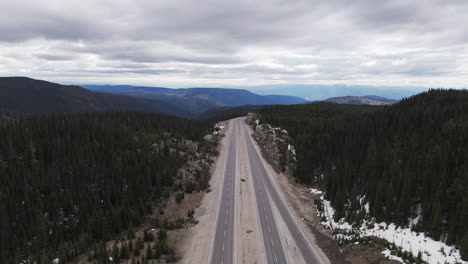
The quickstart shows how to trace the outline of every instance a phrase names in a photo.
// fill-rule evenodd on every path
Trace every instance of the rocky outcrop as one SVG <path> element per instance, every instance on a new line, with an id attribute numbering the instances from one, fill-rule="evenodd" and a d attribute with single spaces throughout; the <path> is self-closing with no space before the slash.
<path id="1" fill-rule="evenodd" d="M 247 116 L 246 121 L 252 128 L 254 132 L 253 136 L 261 147 L 264 155 L 277 171 L 292 173 L 294 172 L 296 165 L 295 150 L 287 131 L 277 127 L 272 127 L 270 124 L 262 123 L 259 114 L 249 113 Z"/>

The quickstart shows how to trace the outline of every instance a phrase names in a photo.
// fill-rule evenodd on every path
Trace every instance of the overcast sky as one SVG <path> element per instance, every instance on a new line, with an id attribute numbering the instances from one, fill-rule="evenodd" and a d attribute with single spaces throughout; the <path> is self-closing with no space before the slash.
<path id="1" fill-rule="evenodd" d="M 323 1 L 303 0 L 165 0 L 96 0 L 92 1 L 80 0 L 1 0 L 0 6 L 0 76 L 26 76 L 64 83 L 91 83 L 132 84 L 177 87 L 202 86 L 227 86 L 288 83 L 333 83 L 387 85 L 414 85 L 432 87 L 468 87 L 468 0 L 445 1 L 427 0 L 380 1 L 376 0 L 329 0 Z"/>

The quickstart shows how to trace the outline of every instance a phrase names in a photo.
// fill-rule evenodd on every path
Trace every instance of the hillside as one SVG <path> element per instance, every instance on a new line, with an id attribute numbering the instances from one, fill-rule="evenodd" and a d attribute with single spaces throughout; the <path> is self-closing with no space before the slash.
<path id="1" fill-rule="evenodd" d="M 341 104 L 365 105 L 389 105 L 397 102 L 397 100 L 393 100 L 377 96 L 345 96 L 341 97 L 335 97 L 329 98 L 323 101 L 330 102 Z"/>
<path id="2" fill-rule="evenodd" d="M 257 111 L 266 106 L 250 105 L 245 105 L 243 106 L 222 106 L 211 108 L 200 114 L 196 119 L 205 120 L 217 120 L 215 121 L 225 120 L 238 117 L 245 116 L 250 112 Z"/>
<path id="3" fill-rule="evenodd" d="M 274 94 L 299 96 L 311 101 L 316 100 L 324 100 L 328 98 L 345 96 L 349 95 L 358 96 L 375 95 L 386 98 L 401 99 L 427 90 L 429 88 L 412 86 L 383 86 L 361 85 L 329 84 L 277 84 L 273 85 L 266 85 L 246 87 L 241 88 L 260 94 Z"/>
<path id="4" fill-rule="evenodd" d="M 468 197 L 465 192 L 468 188 L 468 124 L 468 90 L 431 90 L 383 108 L 370 106 L 355 106 L 320 103 L 295 106 L 275 106 L 259 109 L 260 122 L 287 130 L 297 153 L 297 168 L 294 172 L 294 176 L 303 183 L 314 185 L 325 191 L 325 199 L 329 200 L 336 211 L 334 217 L 336 221 L 342 218 L 349 222 L 359 225 L 372 217 L 378 222 L 394 223 L 401 227 L 410 227 L 412 231 L 423 232 L 433 238 L 455 246 L 460 249 L 462 257 L 468 259 Z"/>
<path id="5" fill-rule="evenodd" d="M 173 115 L 184 116 L 188 116 L 188 114 L 173 104 L 165 101 L 137 98 L 119 95 L 108 94 L 95 92 L 76 86 L 67 86 L 40 80 L 37 80 L 24 77 L 2 77 L 0 80 L 0 113 L 33 114 L 67 113 L 70 112 L 97 112 L 126 110 L 128 111 L 155 112 Z"/>
<path id="6" fill-rule="evenodd" d="M 36 117 L 0 123 L 0 239 L 0 263 L 50 263 L 57 258 L 62 263 L 69 263 L 79 255 L 94 247 L 94 252 L 90 257 L 101 263 L 107 263 L 110 254 L 102 243 L 120 233 L 140 225 L 160 201 L 167 198 L 174 192 L 206 190 L 210 175 L 203 175 L 194 169 L 193 179 L 182 177 L 178 170 L 190 160 L 201 166 L 206 166 L 216 146 L 215 142 L 203 140 L 204 135 L 211 132 L 211 123 L 148 113 L 119 112 L 115 113 L 89 113 Z M 170 253 L 166 240 L 158 238 L 159 255 Z M 161 226 L 154 223 L 151 228 L 176 228 L 161 216 Z M 141 251 L 137 243 L 135 247 L 135 257 Z M 122 252 L 122 259 L 129 257 Z M 112 256 L 117 259 L 113 251 Z"/>
<path id="7" fill-rule="evenodd" d="M 238 89 L 210 88 L 196 88 L 172 89 L 157 87 L 147 87 L 120 85 L 115 86 L 105 85 L 101 86 L 97 85 L 84 85 L 83 87 L 96 91 L 144 98 L 155 99 L 173 103 L 183 108 L 194 116 L 196 116 L 209 109 L 218 106 L 262 105 L 279 104 L 296 104 L 308 102 L 305 99 L 293 96 L 275 95 L 259 95 L 246 90 Z"/>

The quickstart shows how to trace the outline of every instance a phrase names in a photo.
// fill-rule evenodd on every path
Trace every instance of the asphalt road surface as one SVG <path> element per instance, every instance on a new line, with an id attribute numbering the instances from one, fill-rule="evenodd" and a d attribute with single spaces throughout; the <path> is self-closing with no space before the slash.
<path id="1" fill-rule="evenodd" d="M 262 231 L 262 235 L 264 244 L 265 256 L 268 263 L 287 263 L 275 220 L 272 210 L 265 183 L 266 171 L 257 152 L 253 146 L 247 128 L 246 130 L 245 125 L 242 125 L 242 130 L 239 136 L 246 144 L 252 177 L 258 209 L 260 221 L 260 227 Z"/>
<path id="2" fill-rule="evenodd" d="M 268 173 L 261 159 L 263 159 L 258 151 L 254 146 L 253 140 L 248 131 L 244 122 L 242 122 L 243 130 L 243 137 L 247 144 L 247 148 L 252 171 L 253 178 L 259 178 L 257 182 L 261 185 L 255 192 L 265 194 L 264 189 L 266 189 L 272 202 L 277 208 L 291 235 L 294 240 L 297 247 L 305 262 L 308 263 L 322 263 L 319 256 L 314 251 L 297 224 L 287 207 L 285 202 L 278 192 L 278 189 L 273 185 L 272 178 Z M 276 260 L 269 256 L 266 243 L 278 235 L 274 233 L 265 232 L 263 226 L 262 227 L 263 239 L 264 241 L 267 258 L 268 263 L 275 263 Z M 275 245 L 274 249 L 278 255 L 282 255 L 281 262 L 278 259 L 278 263 L 286 263 L 284 259 L 284 251 L 279 252 Z M 258 210 L 261 212 L 263 209 L 260 201 Z"/>
<path id="3" fill-rule="evenodd" d="M 234 251 L 234 233 L 235 223 L 234 219 L 235 213 L 235 192 L 236 170 L 237 139 L 238 121 L 234 120 L 230 129 L 232 134 L 230 140 L 228 148 L 228 154 L 226 162 L 225 173 L 223 182 L 220 202 L 214 239 L 211 256 L 211 263 L 216 264 L 229 264 L 233 263 Z"/>
<path id="4" fill-rule="evenodd" d="M 323 263 L 310 244 L 301 230 L 283 198 L 279 193 L 278 188 L 274 185 L 272 175 L 270 175 L 264 164 L 263 159 L 257 148 L 255 148 L 253 140 L 245 123 L 243 118 L 238 118 L 231 121 L 231 133 L 227 150 L 228 151 L 225 166 L 225 170 L 213 244 L 211 253 L 210 263 L 215 264 L 228 264 L 233 263 L 235 258 L 234 254 L 235 232 L 237 230 L 235 226 L 236 204 L 236 199 L 235 181 L 240 179 L 236 175 L 242 170 L 239 168 L 240 162 L 236 159 L 237 155 L 246 155 L 249 161 L 256 201 L 265 256 L 267 264 L 274 263 L 287 263 L 287 259 L 273 211 L 275 208 L 285 225 L 305 263 Z M 245 144 L 246 148 L 240 148 L 247 153 L 237 153 L 238 149 L 237 144 Z"/>

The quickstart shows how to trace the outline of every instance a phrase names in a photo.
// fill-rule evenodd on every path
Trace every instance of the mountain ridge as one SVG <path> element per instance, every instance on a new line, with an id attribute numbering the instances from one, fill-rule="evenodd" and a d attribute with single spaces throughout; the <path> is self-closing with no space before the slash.
<path id="1" fill-rule="evenodd" d="M 389 105 L 398 102 L 397 100 L 394 100 L 378 96 L 372 95 L 369 95 L 365 96 L 347 96 L 335 97 L 329 98 L 323 101 L 330 102 L 341 104 L 365 105 Z"/>
<path id="2" fill-rule="evenodd" d="M 178 107 L 167 102 L 161 101 L 144 99 L 96 92 L 74 85 L 62 85 L 42 80 L 38 80 L 26 77 L 0 77 L 0 112 L 8 112 L 23 115 L 80 112 L 128 111 L 149 112 L 153 112 L 171 115 L 186 116 L 189 115 Z"/>
<path id="3" fill-rule="evenodd" d="M 186 110 L 190 112 L 195 116 L 200 114 L 211 108 L 219 106 L 265 105 L 278 104 L 292 104 L 305 103 L 308 101 L 303 98 L 295 96 L 275 95 L 260 95 L 244 89 L 220 88 L 210 88 L 200 87 L 175 89 L 159 87 L 120 85 L 113 86 L 111 85 L 83 85 L 83 87 L 96 91 L 145 98 L 150 98 L 173 102 L 177 102 L 177 105 L 182 105 L 186 106 Z"/>

